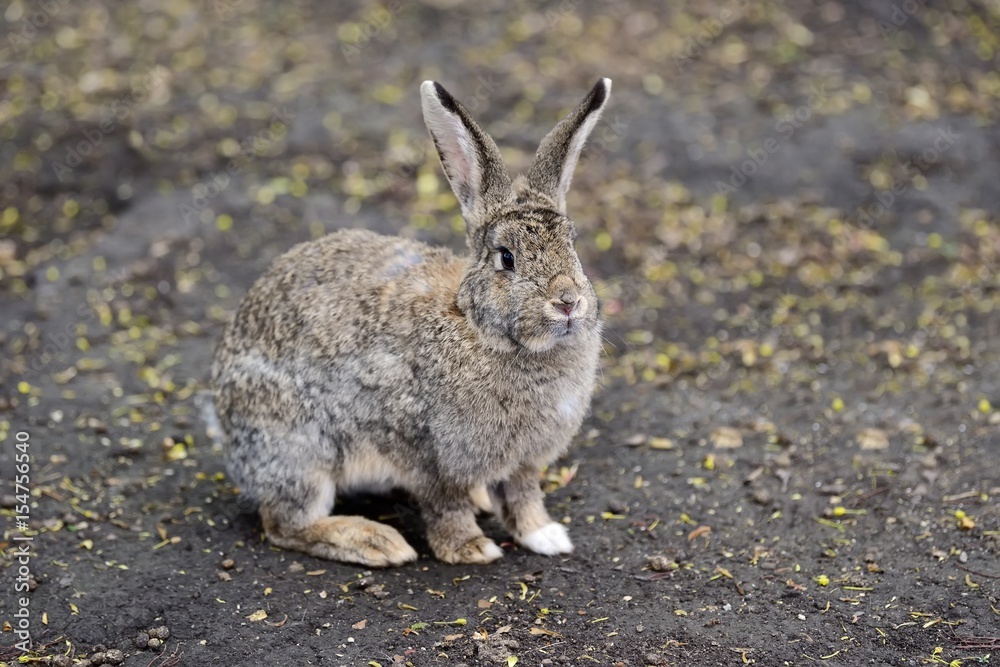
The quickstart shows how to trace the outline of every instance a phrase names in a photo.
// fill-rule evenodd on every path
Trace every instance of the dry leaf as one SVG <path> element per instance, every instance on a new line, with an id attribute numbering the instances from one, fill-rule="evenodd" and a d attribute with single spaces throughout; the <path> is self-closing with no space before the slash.
<path id="1" fill-rule="evenodd" d="M 364 619 L 354 624 L 353 623 L 351 627 L 356 630 L 361 630 L 365 628 L 367 624 L 367 621 L 368 620 Z"/>
<path id="2" fill-rule="evenodd" d="M 544 628 L 533 626 L 529 628 L 530 634 L 535 635 L 541 635 L 555 637 L 562 637 L 562 635 L 556 632 Z"/>
<path id="3" fill-rule="evenodd" d="M 857 441 L 862 450 L 882 450 L 887 448 L 889 444 L 888 436 L 885 431 L 875 428 L 865 428 L 857 436 Z"/>
<path id="4" fill-rule="evenodd" d="M 675 448 L 675 442 L 669 438 L 663 437 L 654 437 L 649 439 L 649 445 L 651 449 L 662 450 L 671 450 Z"/>
<path id="5" fill-rule="evenodd" d="M 737 429 L 730 427 L 718 427 L 711 432 L 710 436 L 712 443 L 716 448 L 729 449 L 739 448 L 743 446 L 743 440 L 741 434 Z"/>
<path id="6" fill-rule="evenodd" d="M 692 541 L 701 536 L 710 534 L 712 530 L 710 526 L 704 525 L 700 525 L 689 533 L 687 540 Z"/>
<path id="7" fill-rule="evenodd" d="M 262 621 L 268 617 L 267 613 L 263 610 L 258 610 L 245 617 L 249 620 L 254 622 L 258 622 Z"/>
<path id="8" fill-rule="evenodd" d="M 625 439 L 624 444 L 627 446 L 633 447 L 640 446 L 646 442 L 647 436 L 644 434 L 635 434 Z"/>

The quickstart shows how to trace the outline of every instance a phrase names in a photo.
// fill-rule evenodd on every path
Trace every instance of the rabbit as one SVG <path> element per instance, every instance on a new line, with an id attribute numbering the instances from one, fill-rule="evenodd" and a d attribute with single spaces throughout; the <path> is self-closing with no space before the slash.
<path id="1" fill-rule="evenodd" d="M 417 500 L 433 554 L 443 562 L 485 564 L 500 558 L 504 551 L 477 526 L 476 507 L 492 510 L 519 545 L 543 555 L 569 554 L 574 548 L 563 525 L 552 520 L 544 507 L 539 472 L 566 451 L 589 409 L 602 343 L 599 302 L 574 249 L 575 225 L 566 215 L 566 194 L 581 150 L 610 96 L 611 80 L 605 78 L 544 138 L 525 175 L 510 177 L 495 143 L 440 84 L 428 80 L 420 86 L 424 118 L 466 225 L 468 257 L 410 240 L 359 230 L 342 230 L 296 246 L 278 258 L 248 292 L 218 341 L 211 369 L 212 389 L 231 479 L 258 509 L 270 543 L 321 558 L 378 567 L 397 566 L 417 559 L 417 553 L 395 528 L 362 517 L 331 514 L 337 495 L 403 489 Z"/>

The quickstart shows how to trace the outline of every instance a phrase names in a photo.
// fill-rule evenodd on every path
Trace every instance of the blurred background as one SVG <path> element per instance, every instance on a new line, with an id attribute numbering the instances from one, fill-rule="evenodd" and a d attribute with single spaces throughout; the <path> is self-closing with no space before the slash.
<path id="1" fill-rule="evenodd" d="M 1000 187 L 999 74 L 1000 4 L 994 0 L 620 2 L 403 0 L 345 2 L 13 0 L 3 9 L 0 73 L 0 415 L 56 430 L 45 451 L 54 480 L 68 464 L 119 482 L 177 464 L 181 481 L 222 470 L 219 455 L 207 448 L 190 400 L 204 385 L 215 337 L 243 294 L 274 257 L 298 242 L 344 227 L 363 227 L 463 249 L 462 220 L 421 120 L 419 82 L 436 79 L 467 106 L 497 141 L 513 170 L 524 169 L 542 136 L 604 75 L 614 80 L 611 102 L 578 167 L 567 206 L 580 231 L 578 251 L 603 301 L 608 321 L 601 387 L 582 440 L 590 450 L 576 483 L 619 491 L 652 512 L 660 502 L 705 507 L 749 494 L 768 514 L 790 492 L 811 500 L 819 487 L 861 470 L 878 470 L 871 485 L 902 477 L 891 493 L 956 493 L 993 488 L 1000 401 Z M 737 476 L 713 489 L 666 485 L 674 466 L 699 480 L 709 470 L 698 453 L 706 444 L 746 452 L 728 463 L 764 461 L 780 473 L 761 489 Z M 87 496 L 95 507 L 124 491 L 113 485 Z M 144 507 L 149 489 L 120 506 Z M 151 445 L 157 455 L 143 460 L 136 452 Z M 677 447 L 670 460 L 647 458 Z"/>
<path id="2" fill-rule="evenodd" d="M 629 382 L 688 374 L 703 384 L 712 368 L 734 380 L 798 382 L 780 371 L 790 364 L 808 374 L 843 361 L 851 385 L 867 391 L 907 382 L 963 387 L 996 374 L 997 190 L 998 5 L 994 2 L 833 2 L 595 3 L 567 0 L 547 5 L 404 0 L 377 3 L 260 3 L 253 0 L 145 1 L 110 8 L 103 3 L 14 1 L 4 12 L 0 168 L 0 287 L 7 296 L 7 328 L 61 309 L 69 286 L 101 280 L 116 294 L 74 292 L 102 312 L 65 336 L 112 336 L 117 326 L 139 326 L 138 345 L 152 327 L 182 335 L 215 327 L 272 257 L 295 242 L 351 225 L 462 247 L 461 220 L 420 118 L 418 82 L 438 79 L 470 108 L 496 138 L 513 169 L 523 168 L 542 136 L 601 75 L 614 79 L 613 100 L 577 171 L 569 208 L 582 230 L 580 251 L 608 306 L 612 360 Z M 44 325 L 36 322 L 13 352 L 40 351 L 39 368 L 77 347 L 42 351 Z"/>

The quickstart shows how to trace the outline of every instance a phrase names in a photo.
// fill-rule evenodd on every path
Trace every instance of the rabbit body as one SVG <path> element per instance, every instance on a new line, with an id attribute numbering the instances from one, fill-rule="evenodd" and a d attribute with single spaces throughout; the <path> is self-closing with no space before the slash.
<path id="1" fill-rule="evenodd" d="M 427 121 L 468 224 L 470 257 L 409 240 L 360 230 L 344 230 L 297 246 L 278 258 L 250 290 L 219 341 L 211 371 L 216 408 L 226 442 L 228 469 L 241 490 L 258 504 L 271 542 L 321 557 L 384 567 L 416 559 L 416 553 L 395 529 L 365 518 L 330 515 L 336 494 L 404 488 L 418 501 L 435 555 L 448 562 L 490 562 L 503 553 L 475 524 L 474 497 L 489 505 L 520 544 L 544 554 L 568 553 L 573 548 L 562 525 L 553 522 L 544 509 L 537 473 L 566 450 L 588 411 L 601 345 L 598 301 L 572 246 L 573 224 L 564 214 L 561 173 L 549 193 L 530 175 L 506 181 L 497 169 L 492 141 L 473 156 L 465 149 L 486 137 L 463 108 L 442 90 L 424 87 L 425 114 L 452 126 Z M 564 145 L 589 128 L 564 128 Z M 570 151 L 555 166 L 572 169 L 577 156 Z M 593 107 L 582 118 L 597 117 Z"/>

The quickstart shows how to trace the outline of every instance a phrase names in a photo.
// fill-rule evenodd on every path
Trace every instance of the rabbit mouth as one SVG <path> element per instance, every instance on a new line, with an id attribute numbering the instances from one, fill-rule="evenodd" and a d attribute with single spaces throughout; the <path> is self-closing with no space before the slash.
<path id="1" fill-rule="evenodd" d="M 572 345 L 589 328 L 586 322 L 581 318 L 574 317 L 555 320 L 550 320 L 530 333 L 523 334 L 514 339 L 521 345 L 533 352 L 544 352 L 561 345 Z"/>
<path id="2" fill-rule="evenodd" d="M 575 337 L 587 328 L 583 318 L 577 317 L 565 317 L 550 323 L 548 329 L 548 334 L 553 338 L 555 343 L 566 342 Z"/>

